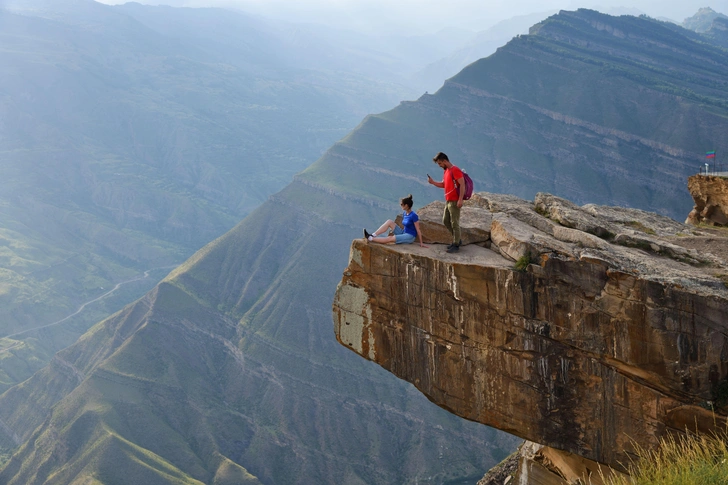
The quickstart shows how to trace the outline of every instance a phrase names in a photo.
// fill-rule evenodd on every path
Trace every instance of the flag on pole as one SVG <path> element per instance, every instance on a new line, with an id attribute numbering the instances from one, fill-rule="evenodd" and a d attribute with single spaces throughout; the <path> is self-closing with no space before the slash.
<path id="1" fill-rule="evenodd" d="M 708 151 L 710 152 L 706 152 L 706 158 L 715 158 L 716 154 L 715 151 Z"/>

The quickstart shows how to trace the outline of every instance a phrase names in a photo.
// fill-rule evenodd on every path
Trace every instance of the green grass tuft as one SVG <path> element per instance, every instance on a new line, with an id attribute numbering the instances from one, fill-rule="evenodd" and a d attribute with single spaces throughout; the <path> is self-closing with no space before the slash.
<path id="1" fill-rule="evenodd" d="M 656 233 L 653 229 L 646 226 L 642 223 L 638 221 L 631 221 L 627 223 L 626 224 L 626 225 L 650 235 L 655 235 Z"/>
<path id="2" fill-rule="evenodd" d="M 728 483 L 728 435 L 724 433 L 715 436 L 701 435 L 692 435 L 675 438 L 669 437 L 661 441 L 660 449 L 654 451 L 638 450 L 638 458 L 629 470 L 631 476 L 613 478 L 607 482 L 611 485 L 722 485 Z"/>
<path id="3" fill-rule="evenodd" d="M 531 259 L 529 255 L 524 255 L 519 258 L 516 262 L 514 266 L 517 271 L 521 271 L 524 272 L 531 263 Z"/>

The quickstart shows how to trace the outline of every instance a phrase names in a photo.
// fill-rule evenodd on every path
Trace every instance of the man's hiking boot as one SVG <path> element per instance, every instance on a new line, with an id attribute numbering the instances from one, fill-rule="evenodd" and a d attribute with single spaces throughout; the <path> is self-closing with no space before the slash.
<path id="1" fill-rule="evenodd" d="M 368 240 L 371 235 L 364 227 L 363 234 L 364 234 L 364 238 Z"/>
<path id="2" fill-rule="evenodd" d="M 448 247 L 446 251 L 448 253 L 454 253 L 459 251 L 459 248 L 462 243 L 461 239 L 458 244 L 456 244 L 454 243 L 449 246 Z"/>

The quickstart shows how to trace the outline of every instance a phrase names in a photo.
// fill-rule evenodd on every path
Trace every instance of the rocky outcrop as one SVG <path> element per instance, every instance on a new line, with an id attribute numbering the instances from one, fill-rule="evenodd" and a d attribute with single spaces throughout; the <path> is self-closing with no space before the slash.
<path id="1" fill-rule="evenodd" d="M 492 469 L 479 481 L 477 485 L 567 485 L 574 484 L 605 485 L 613 482 L 618 476 L 623 474 L 608 467 L 576 455 L 528 441 L 525 441 L 516 451 Z"/>
<path id="2" fill-rule="evenodd" d="M 695 202 L 695 206 L 688 216 L 686 222 L 694 225 L 705 224 L 717 226 L 725 226 L 728 222 L 728 178 L 716 176 L 695 175 L 688 178 L 688 188 Z"/>
<path id="3" fill-rule="evenodd" d="M 723 404 L 713 402 L 725 387 L 728 373 L 728 305 L 726 239 L 654 214 L 625 208 L 588 205 L 580 207 L 548 194 L 538 194 L 533 203 L 511 196 L 480 193 L 463 206 L 463 219 L 482 213 L 480 230 L 489 240 L 463 246 L 458 254 L 448 254 L 439 243 L 423 249 L 417 245 L 393 246 L 368 244 L 364 239 L 353 241 L 349 262 L 332 304 L 338 342 L 413 384 L 433 402 L 457 415 L 489 425 L 548 447 L 621 469 L 633 456 L 635 445 L 652 448 L 665 433 L 725 425 L 722 417 L 709 410 Z M 705 240 L 710 240 L 716 251 L 705 251 Z M 429 206 L 418 213 L 438 212 Z M 434 215 L 427 224 L 437 225 Z"/>
<path id="4" fill-rule="evenodd" d="M 460 221 L 461 231 L 461 239 L 464 245 L 473 244 L 487 245 L 490 238 L 490 232 L 491 212 L 485 208 L 473 205 L 466 210 L 462 212 Z M 420 222 L 420 228 L 424 243 L 430 243 L 451 244 L 452 236 L 442 223 L 442 219 L 445 203 L 441 201 L 435 201 L 417 211 Z M 394 221 L 401 226 L 402 217 L 400 214 Z"/>

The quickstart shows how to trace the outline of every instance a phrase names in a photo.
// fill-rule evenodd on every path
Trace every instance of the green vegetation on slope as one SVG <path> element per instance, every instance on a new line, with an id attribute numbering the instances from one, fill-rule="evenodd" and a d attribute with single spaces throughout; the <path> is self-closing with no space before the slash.
<path id="1" fill-rule="evenodd" d="M 728 49 L 728 17 L 719 17 L 714 20 L 709 30 L 703 34 L 705 38 L 709 39 L 712 42 L 721 47 Z"/>
<path id="2" fill-rule="evenodd" d="M 27 378 L 97 321 L 151 289 L 161 276 L 158 271 L 137 285 L 137 291 L 122 291 L 62 325 L 42 332 L 30 330 L 61 320 L 117 284 L 147 271 L 180 263 L 200 247 L 226 231 L 319 156 L 323 150 L 346 133 L 365 113 L 391 106 L 409 92 L 403 87 L 368 78 L 353 69 L 359 57 L 350 55 L 349 64 L 338 70 L 329 65 L 307 66 L 292 54 L 280 54 L 289 33 L 273 30 L 243 14 L 214 9 L 196 10 L 131 5 L 112 7 L 92 1 L 2 1 L 0 13 L 0 119 L 5 120 L 0 131 L 0 336 L 6 346 L 24 344 L 0 355 L 0 392 Z M 298 46 L 298 54 L 316 55 Z"/>

